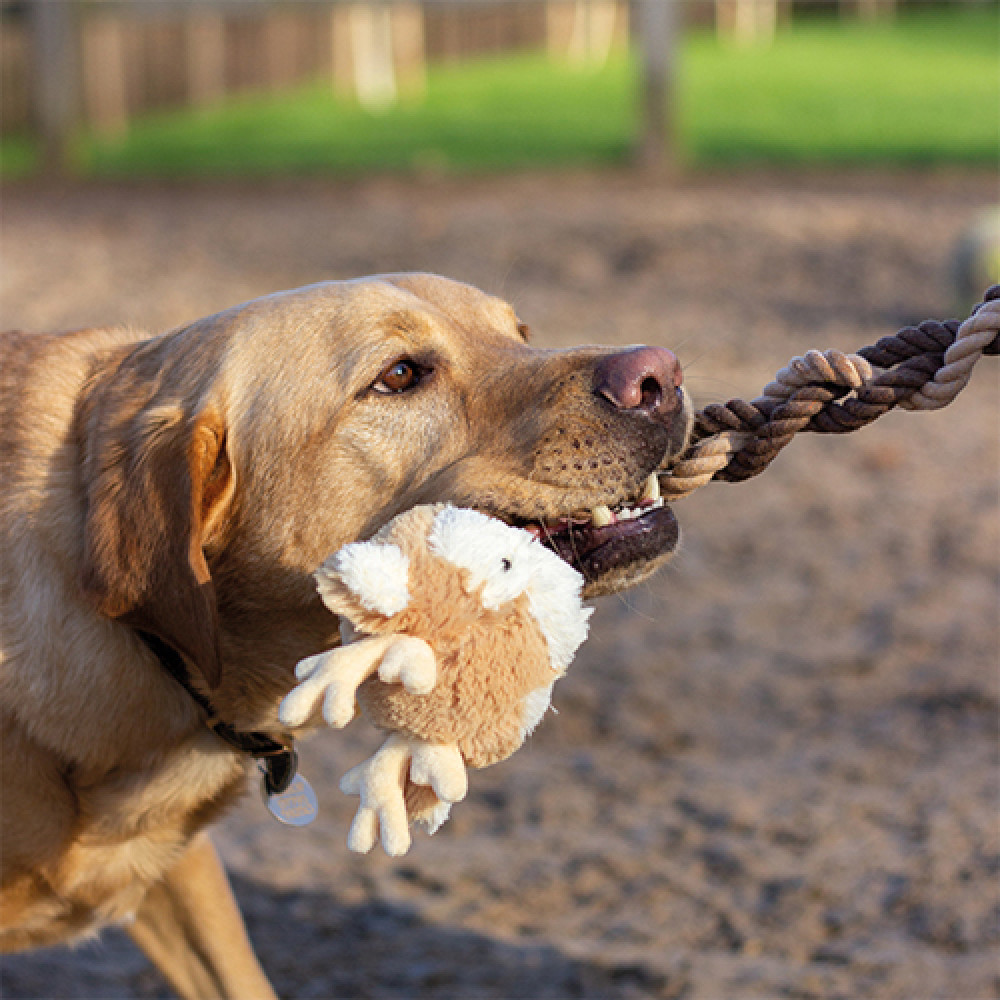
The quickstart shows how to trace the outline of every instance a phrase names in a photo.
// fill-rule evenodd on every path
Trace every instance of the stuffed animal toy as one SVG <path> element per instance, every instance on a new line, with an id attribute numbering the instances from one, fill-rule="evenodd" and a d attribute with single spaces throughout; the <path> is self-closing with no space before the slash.
<path id="1" fill-rule="evenodd" d="M 438 505 L 418 507 L 399 515 L 369 541 L 349 544 L 332 555 L 316 573 L 319 592 L 328 609 L 341 617 L 343 646 L 302 661 L 295 670 L 299 683 L 281 703 L 280 721 L 293 728 L 315 721 L 320 705 L 327 724 L 341 729 L 360 711 L 377 727 L 391 734 L 378 752 L 343 776 L 340 788 L 362 800 L 347 839 L 350 849 L 367 853 L 379 838 L 388 855 L 400 855 L 410 847 L 409 823 L 420 822 L 433 834 L 467 792 L 466 767 L 481 768 L 504 759 L 517 749 L 547 711 L 554 682 L 563 674 L 586 636 L 591 609 L 582 607 L 582 576 L 532 535 L 474 510 Z"/>

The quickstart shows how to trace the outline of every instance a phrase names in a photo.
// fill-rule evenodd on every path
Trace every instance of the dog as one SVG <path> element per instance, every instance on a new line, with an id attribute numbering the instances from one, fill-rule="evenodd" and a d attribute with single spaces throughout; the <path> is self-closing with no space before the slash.
<path id="1" fill-rule="evenodd" d="M 330 552 L 353 540 L 367 539 L 403 509 L 435 501 L 470 507 L 535 530 L 586 577 L 586 597 L 621 591 L 649 576 L 676 548 L 679 532 L 670 508 L 650 503 L 658 470 L 685 447 L 693 416 L 676 355 L 661 347 L 538 349 L 510 305 L 471 286 L 429 274 L 404 274 L 319 284 L 263 297 L 159 336 L 111 327 L 60 334 L 4 334 L 0 373 L 2 476 L 2 866 L 0 884 L 0 943 L 6 951 L 53 945 L 121 922 L 182 998 L 248 1000 L 275 996 L 252 951 L 228 883 L 204 830 L 240 796 L 258 757 L 279 789 L 286 781 L 291 737 L 278 720 L 278 705 L 295 683 L 295 664 L 339 642 L 339 622 L 321 603 L 311 575 Z"/>

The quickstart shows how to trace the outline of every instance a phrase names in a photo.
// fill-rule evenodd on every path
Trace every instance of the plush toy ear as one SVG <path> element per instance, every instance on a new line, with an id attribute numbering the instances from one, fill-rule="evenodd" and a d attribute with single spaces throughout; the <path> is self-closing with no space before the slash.
<path id="1" fill-rule="evenodd" d="M 408 581 L 409 561 L 399 546 L 390 543 L 369 541 L 345 545 L 331 556 L 316 574 L 319 592 L 332 611 L 343 613 L 342 600 L 343 596 L 336 584 L 341 585 L 367 610 L 389 617 L 405 609 L 410 601 Z"/>
<path id="2" fill-rule="evenodd" d="M 179 402 L 156 403 L 148 379 L 143 380 L 136 369 L 119 371 L 95 387 L 81 405 L 77 426 L 83 458 L 86 510 L 82 584 L 101 614 L 154 634 L 185 656 L 199 671 L 210 688 L 218 687 L 221 677 L 217 608 L 214 588 L 203 548 L 232 494 L 234 479 L 226 448 L 226 428 L 218 411 L 208 407 L 193 415 Z"/>

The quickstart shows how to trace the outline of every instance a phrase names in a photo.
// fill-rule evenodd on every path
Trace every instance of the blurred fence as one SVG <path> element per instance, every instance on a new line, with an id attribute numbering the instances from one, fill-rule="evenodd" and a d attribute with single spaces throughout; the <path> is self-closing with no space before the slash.
<path id="1" fill-rule="evenodd" d="M 37 120 L 34 86 L 61 76 L 72 91 L 71 117 L 105 133 L 123 130 L 131 117 L 155 108 L 210 105 L 232 94 L 275 91 L 324 79 L 340 94 L 353 94 L 370 105 L 390 102 L 400 92 L 420 92 L 427 62 L 455 60 L 486 53 L 546 48 L 555 55 L 579 61 L 603 61 L 613 46 L 626 44 L 629 0 L 455 0 L 309 3 L 236 0 L 175 3 L 153 0 L 62 3 L 58 0 L 0 4 L 3 18 L 0 34 L 0 120 L 4 131 L 25 131 Z M 45 32 L 66 34 L 61 53 L 37 35 Z M 70 69 L 44 65 L 47 59 L 72 64 Z"/>
<path id="2" fill-rule="evenodd" d="M 352 95 L 371 108 L 390 105 L 398 96 L 422 92 L 427 64 L 515 50 L 546 50 L 554 57 L 585 65 L 601 65 L 615 47 L 626 45 L 631 31 L 636 35 L 643 75 L 638 98 L 643 108 L 642 158 L 655 161 L 669 142 L 673 68 L 678 20 L 714 23 L 721 35 L 739 44 L 766 44 L 778 24 L 802 9 L 839 11 L 854 16 L 878 17 L 922 0 L 0 0 L 0 132 L 31 132 L 42 139 L 43 163 L 56 169 L 67 162 L 69 139 L 80 123 L 105 136 L 124 132 L 131 118 L 157 108 L 210 106 L 233 94 L 275 92 L 308 82 L 326 81 L 340 95 Z"/>
<path id="3" fill-rule="evenodd" d="M 340 94 L 354 94 L 373 105 L 390 100 L 399 92 L 421 90 L 426 64 L 494 52 L 544 48 L 555 56 L 582 63 L 603 61 L 614 46 L 626 44 L 630 15 L 641 0 L 255 0 L 0 0 L 0 128 L 5 132 L 30 130 L 53 101 L 61 102 L 63 116 L 105 132 L 122 131 L 131 117 L 156 108 L 208 105 L 232 94 L 281 90 L 300 83 L 326 79 Z M 776 23 L 797 7 L 830 7 L 875 17 L 909 0 L 675 0 L 687 20 L 714 21 L 720 33 L 743 43 L 771 36 Z M 59 97 L 37 93 L 58 85 L 69 92 Z M 654 0 L 667 7 L 672 0 Z"/>

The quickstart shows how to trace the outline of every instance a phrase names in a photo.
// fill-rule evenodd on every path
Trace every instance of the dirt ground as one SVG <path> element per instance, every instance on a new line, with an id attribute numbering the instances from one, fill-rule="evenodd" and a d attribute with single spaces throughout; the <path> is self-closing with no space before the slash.
<path id="1" fill-rule="evenodd" d="M 363 723 L 316 737 L 302 749 L 303 769 L 320 794 L 322 817 L 305 831 L 280 828 L 252 795 L 216 831 L 258 951 L 279 992 L 286 998 L 587 998 L 984 1000 L 1000 991 L 1000 824 L 998 820 L 998 599 L 1000 595 L 1000 361 L 986 358 L 958 402 L 936 414 L 895 413 L 851 438 L 797 440 L 764 476 L 743 485 L 713 484 L 676 505 L 686 544 L 668 569 L 641 590 L 599 602 L 591 634 L 530 743 L 505 763 L 472 775 L 470 796 L 436 837 L 419 836 L 405 859 L 350 855 L 344 844 L 354 802 L 337 791 L 338 777 L 377 744 Z M 956 314 L 948 267 L 957 238 L 996 195 L 992 176 L 950 174 L 735 175 L 653 183 L 623 174 L 258 187 L 9 189 L 4 193 L 2 325 L 44 329 L 126 320 L 160 330 L 269 291 L 329 278 L 400 269 L 432 269 L 509 297 L 543 344 L 654 342 L 677 348 L 698 403 L 755 394 L 790 357 L 812 347 L 858 348 L 912 320 Z M 1 995 L 14 998 L 169 997 L 166 987 L 120 932 L 95 945 L 4 959 Z"/>

